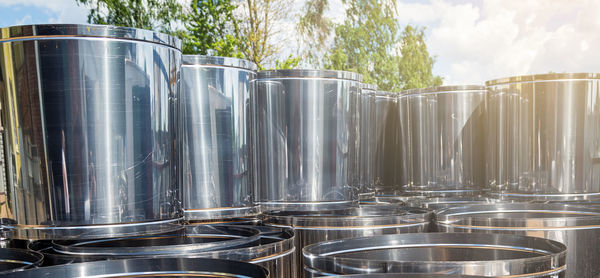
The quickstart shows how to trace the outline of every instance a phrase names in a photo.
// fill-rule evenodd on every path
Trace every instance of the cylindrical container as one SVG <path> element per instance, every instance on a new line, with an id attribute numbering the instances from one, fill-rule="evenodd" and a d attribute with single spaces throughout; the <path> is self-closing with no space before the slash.
<path id="1" fill-rule="evenodd" d="M 472 85 L 464 86 L 447 86 L 408 90 L 401 93 L 406 99 L 409 112 L 409 127 L 407 132 L 402 133 L 403 137 L 400 141 L 411 146 L 403 148 L 411 150 L 411 156 L 403 156 L 403 159 L 412 159 L 401 164 L 412 166 L 411 180 L 405 186 L 405 193 L 423 193 L 423 195 L 433 195 L 437 192 L 450 192 L 458 196 L 479 194 L 485 183 L 485 151 L 486 101 L 487 90 L 484 86 Z"/>
<path id="2" fill-rule="evenodd" d="M 177 166 L 175 148 L 181 55 L 179 39 L 151 31 L 120 27 L 93 25 L 29 25 L 3 28 L 0 40 L 0 97 L 4 140 L 7 189 L 7 210 L 2 215 L 16 221 L 11 237 L 21 239 L 97 238 L 168 232 L 179 228 L 181 216 L 180 192 L 176 177 Z"/>
<path id="3" fill-rule="evenodd" d="M 408 205 L 414 207 L 420 207 L 432 210 L 437 211 L 448 208 L 456 207 L 460 207 L 468 205 L 477 204 L 493 204 L 503 202 L 497 199 L 487 197 L 477 196 L 465 196 L 463 197 L 450 197 L 428 198 L 413 199 L 407 203 Z"/>
<path id="4" fill-rule="evenodd" d="M 433 233 L 420 233 L 416 234 L 402 234 L 355 238 L 322 242 L 305 247 L 303 251 L 306 272 L 315 276 L 320 275 L 375 273 L 422 273 L 478 275 L 490 277 L 545 277 L 549 278 L 565 277 L 565 265 L 566 246 L 556 241 L 534 237 L 498 234 Z"/>
<path id="5" fill-rule="evenodd" d="M 255 213 L 250 164 L 250 97 L 254 92 L 255 85 L 251 83 L 256 77 L 256 65 L 248 61 L 232 58 L 195 55 L 183 55 L 182 75 L 180 127 L 181 169 L 181 185 L 183 189 L 183 201 L 185 220 L 218 219 L 246 216 Z"/>
<path id="6" fill-rule="evenodd" d="M 372 122 L 374 126 L 374 130 L 371 136 L 374 136 L 373 151 L 373 171 L 375 187 L 377 194 L 396 194 L 401 188 L 398 186 L 399 178 L 398 164 L 400 151 L 398 147 L 398 137 L 400 128 L 398 106 L 396 93 L 377 91 L 374 97 L 374 118 Z"/>
<path id="7" fill-rule="evenodd" d="M 280 227 L 293 227 L 296 233 L 296 246 L 298 262 L 298 271 L 302 274 L 302 260 L 301 251 L 304 246 L 326 240 L 387 234 L 428 232 L 433 215 L 429 210 L 414 208 L 407 208 L 391 205 L 382 205 L 380 206 L 368 206 L 343 210 L 320 212 L 296 212 L 286 211 L 265 213 L 264 218 L 265 225 Z"/>
<path id="8" fill-rule="evenodd" d="M 12 248 L 0 248 L 0 274 L 4 277 L 7 273 L 16 272 L 21 272 L 19 271 L 35 268 L 41 264 L 43 260 L 43 255 L 38 252 L 27 250 Z"/>
<path id="9" fill-rule="evenodd" d="M 95 277 L 99 278 L 120 277 L 221 277 L 243 277 L 264 278 L 269 277 L 268 272 L 264 267 L 243 262 L 213 259 L 187 258 L 144 258 L 142 259 L 134 259 L 78 263 L 40 268 L 21 272 L 12 273 L 4 277 L 13 278 L 62 277 L 66 278 L 83 277 Z"/>
<path id="10" fill-rule="evenodd" d="M 354 104 L 359 96 L 361 75 L 348 72 L 320 70 L 272 70 L 258 73 L 258 91 L 252 98 L 255 135 L 254 160 L 256 171 L 256 184 L 259 188 L 259 201 L 263 210 L 316 210 L 340 208 L 356 202 L 356 193 L 359 171 L 356 167 L 359 163 L 356 158 L 358 146 L 357 124 L 354 113 L 358 113 Z"/>
<path id="11" fill-rule="evenodd" d="M 256 226 L 252 227 L 261 231 L 261 237 L 257 245 L 242 248 L 205 252 L 193 255 L 191 257 L 207 257 L 221 259 L 241 261 L 248 262 L 260 265 L 269 270 L 270 277 L 291 278 L 297 277 L 296 268 L 296 252 L 294 244 L 295 239 L 293 230 L 289 228 L 283 228 L 263 226 Z"/>
<path id="12" fill-rule="evenodd" d="M 374 168 L 373 161 L 373 134 L 375 125 L 374 120 L 374 115 L 375 111 L 373 109 L 374 96 L 377 90 L 377 86 L 373 84 L 362 83 L 360 98 L 360 178 L 360 183 L 358 192 L 359 200 L 373 198 L 375 194 L 374 180 L 373 175 Z"/>
<path id="13" fill-rule="evenodd" d="M 555 74 L 546 74 L 511 77 L 485 82 L 490 90 L 489 103 L 489 121 L 487 182 L 491 189 L 504 196 L 523 197 L 530 199 L 554 200 L 559 199 L 567 200 L 600 198 L 600 146 L 597 139 L 600 132 L 600 94 L 599 87 L 600 75 L 589 73 L 571 73 Z"/>
<path id="14" fill-rule="evenodd" d="M 567 277 L 595 277 L 600 271 L 600 249 L 596 247 L 600 245 L 600 210 L 592 208 L 555 204 L 538 204 L 517 203 L 513 204 L 475 205 L 453 208 L 438 212 L 437 217 L 439 231 L 477 233 L 501 233 L 541 237 L 558 241 L 563 243 L 568 247 L 567 262 Z"/>
<path id="15" fill-rule="evenodd" d="M 117 238 L 83 241 L 53 241 L 53 249 L 59 254 L 83 257 L 85 261 L 111 259 L 145 257 L 176 256 L 186 256 L 209 251 L 232 249 L 256 245 L 260 238 L 260 232 L 252 228 L 240 226 L 197 225 L 199 226 L 186 226 L 184 233 L 175 233 L 171 234 Z"/>

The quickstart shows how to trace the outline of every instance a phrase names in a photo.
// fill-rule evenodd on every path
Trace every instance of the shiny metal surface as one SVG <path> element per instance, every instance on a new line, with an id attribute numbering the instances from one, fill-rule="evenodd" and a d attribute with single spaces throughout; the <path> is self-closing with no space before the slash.
<path id="1" fill-rule="evenodd" d="M 600 270 L 600 250 L 596 247 L 600 245 L 600 210 L 596 208 L 589 208 L 557 204 L 536 204 L 516 203 L 514 204 L 475 205 L 452 208 L 438 212 L 437 219 L 440 231 L 476 233 L 501 233 L 532 236 L 555 240 L 563 243 L 568 247 L 566 277 L 596 277 Z"/>
<path id="2" fill-rule="evenodd" d="M 256 65 L 246 60 L 231 58 L 194 55 L 183 55 L 182 75 L 180 128 L 181 164 L 181 182 L 183 190 L 184 215 L 186 220 L 217 219 L 245 216 L 255 214 L 253 188 L 250 165 L 251 158 L 250 145 L 250 97 L 254 92 L 255 85 L 251 83 L 256 76 Z"/>
<path id="3" fill-rule="evenodd" d="M 441 274 L 413 274 L 409 273 L 405 274 L 397 273 L 374 273 L 372 274 L 337 275 L 335 276 L 339 277 L 343 277 L 350 278 L 354 277 L 359 278 L 357 277 L 380 278 L 389 278 L 393 277 L 400 278 L 483 278 L 484 276 L 463 275 Z M 326 277 L 325 275 L 321 277 Z"/>
<path id="4" fill-rule="evenodd" d="M 27 250 L 12 248 L 0 248 L 0 275 L 4 276 L 5 275 L 12 272 L 20 272 L 24 270 L 35 268 L 41 264 L 43 260 L 43 255 L 38 252 Z"/>
<path id="5" fill-rule="evenodd" d="M 408 117 L 408 130 L 403 130 L 401 142 L 408 145 L 401 148 L 411 152 L 402 158 L 411 160 L 400 163 L 411 169 L 408 182 L 404 182 L 404 192 L 409 193 L 414 192 L 432 196 L 436 191 L 447 192 L 453 192 L 458 196 L 469 194 L 478 194 L 485 184 L 485 151 L 486 103 L 487 90 L 484 86 L 470 85 L 463 86 L 447 86 L 418 89 L 404 91 L 399 101 L 403 101 L 408 112 L 401 111 L 402 116 Z"/>
<path id="6" fill-rule="evenodd" d="M 360 158 L 360 180 L 358 194 L 360 200 L 371 198 L 375 195 L 375 190 L 373 174 L 374 168 L 373 151 L 374 138 L 373 136 L 375 128 L 374 121 L 374 96 L 378 87 L 373 84 L 368 84 L 362 83 L 359 105 L 360 109 L 360 128 L 359 126 L 360 134 Z"/>
<path id="7" fill-rule="evenodd" d="M 413 199 L 406 204 L 413 207 L 420 207 L 436 211 L 443 209 L 455 207 L 460 207 L 468 205 L 477 204 L 492 204 L 504 202 L 502 200 L 487 197 L 479 196 L 474 197 L 472 196 L 467 196 L 463 197 L 445 197 L 431 198 Z"/>
<path id="8" fill-rule="evenodd" d="M 46 267 L 20 272 L 10 274 L 4 277 L 10 278 L 15 277 L 23 278 L 46 277 L 63 277 L 67 278 L 78 277 L 93 277 L 97 278 L 110 277 L 239 277 L 253 277 L 260 278 L 269 277 L 267 270 L 260 266 L 242 262 L 212 259 L 190 258 L 155 258 L 149 259 L 135 259 L 89 262 Z"/>
<path id="9" fill-rule="evenodd" d="M 202 252 L 238 248 L 248 246 L 253 246 L 260 240 L 260 232 L 253 228 L 238 226 L 196 225 L 198 226 L 186 226 L 182 233 L 105 239 L 85 241 L 53 241 L 53 248 L 55 252 L 66 255 L 83 256 L 87 260 L 95 260 L 144 257 L 177 256 L 187 256 Z"/>
<path id="10" fill-rule="evenodd" d="M 51 240 L 39 240 L 30 242 L 27 246 L 27 249 L 41 253 L 42 253 L 43 257 L 42 267 L 58 265 L 89 261 L 93 261 L 93 259 L 86 260 L 86 257 L 82 256 L 77 256 L 61 254 L 57 252 L 53 249 L 53 245 Z"/>
<path id="11" fill-rule="evenodd" d="M 118 27 L 87 25 L 29 25 L 1 29 L 0 72 L 0 96 L 5 154 L 5 162 L 7 188 L 0 195 L 6 198 L 1 209 L 1 217 L 15 222 L 12 237 L 22 239 L 94 238 L 167 232 L 178 229 L 181 216 L 180 193 L 176 178 L 175 133 L 179 88 L 180 42 L 175 38 L 145 30 Z"/>
<path id="12" fill-rule="evenodd" d="M 499 234 L 432 233 L 385 235 L 380 236 L 355 238 L 322 242 L 305 247 L 303 252 L 306 269 L 313 272 L 332 274 L 391 273 L 427 273 L 477 275 L 493 277 L 565 277 L 565 265 L 566 246 L 558 242 L 541 238 Z"/>
<path id="13" fill-rule="evenodd" d="M 296 233 L 296 240 L 295 244 L 298 258 L 298 271 L 302 274 L 302 259 L 301 252 L 302 248 L 308 245 L 326 240 L 387 234 L 427 232 L 434 213 L 425 209 L 400 207 L 396 205 L 382 205 L 380 206 L 367 206 L 342 210 L 315 212 L 298 212 L 286 211 L 265 213 L 263 221 L 265 225 L 280 227 L 293 227 Z"/>
<path id="14" fill-rule="evenodd" d="M 399 174 L 398 167 L 400 151 L 398 143 L 398 137 L 400 128 L 397 95 L 396 93 L 377 91 L 374 97 L 374 118 L 372 122 L 374 126 L 374 138 L 373 169 L 374 181 L 377 194 L 392 194 L 396 193 L 400 190 L 399 181 Z"/>
<path id="15" fill-rule="evenodd" d="M 566 73 L 564 74 L 546 74 L 510 77 L 486 82 L 490 90 L 489 101 L 489 117 L 487 184 L 499 194 L 514 197 L 527 198 L 531 200 L 560 199 L 568 200 L 600 198 L 600 146 L 597 142 L 597 138 L 600 133 L 600 109 L 597 104 L 600 100 L 599 82 L 600 75 L 588 73 Z"/>
<path id="16" fill-rule="evenodd" d="M 205 252 L 192 255 L 194 257 L 206 257 L 220 259 L 232 260 L 248 262 L 260 265 L 269 270 L 270 277 L 293 278 L 297 277 L 296 267 L 296 250 L 294 245 L 295 237 L 294 231 L 289 228 L 282 228 L 262 226 L 253 226 L 253 228 L 261 230 L 261 237 L 257 245 L 242 248 Z"/>
<path id="17" fill-rule="evenodd" d="M 258 72 L 258 90 L 252 99 L 255 131 L 254 164 L 256 168 L 255 183 L 258 188 L 260 205 L 265 210 L 315 210 L 340 208 L 356 201 L 356 191 L 359 181 L 359 170 L 358 151 L 359 145 L 357 101 L 359 97 L 361 76 L 353 73 L 334 71 L 304 70 L 275 70 Z"/>

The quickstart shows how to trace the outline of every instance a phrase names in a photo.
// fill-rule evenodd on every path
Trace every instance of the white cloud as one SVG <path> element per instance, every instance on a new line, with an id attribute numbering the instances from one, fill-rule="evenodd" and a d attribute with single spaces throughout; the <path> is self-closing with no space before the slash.
<path id="1" fill-rule="evenodd" d="M 16 25 L 23 25 L 31 23 L 32 19 L 31 15 L 28 14 L 26 15 L 22 18 L 16 22 Z"/>
<path id="2" fill-rule="evenodd" d="M 0 7 L 21 6 L 31 6 L 47 10 L 49 17 L 48 22 L 41 22 L 40 19 L 32 18 L 28 23 L 85 23 L 87 20 L 87 8 L 77 5 L 75 0 L 17 0 L 19 1 L 11 0 L 0 0 Z"/>

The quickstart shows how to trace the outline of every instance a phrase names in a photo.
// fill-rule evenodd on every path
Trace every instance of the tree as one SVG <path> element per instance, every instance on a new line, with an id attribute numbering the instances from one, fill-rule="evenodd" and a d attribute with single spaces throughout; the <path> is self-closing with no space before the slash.
<path id="1" fill-rule="evenodd" d="M 282 49 L 284 40 L 283 30 L 278 26 L 289 12 L 292 5 L 292 0 L 247 0 L 242 3 L 239 16 L 240 20 L 238 37 L 240 38 L 240 48 L 245 58 L 257 64 L 260 69 L 268 68 L 268 64 L 274 64 L 287 65 L 293 62 L 293 58 L 289 58 L 282 61 L 277 61 L 276 57 Z"/>
<path id="2" fill-rule="evenodd" d="M 407 24 L 402 34 L 401 51 L 401 56 L 399 66 L 400 75 L 402 76 L 404 85 L 403 89 L 419 88 L 442 85 L 443 81 L 441 77 L 433 75 L 432 70 L 435 60 L 434 58 L 429 56 L 426 44 L 424 40 L 424 28 L 417 28 Z"/>
<path id="3" fill-rule="evenodd" d="M 90 8 L 88 16 L 88 22 L 95 24 L 106 24 L 146 29 L 159 30 L 165 32 L 173 32 L 175 23 L 180 19 L 181 13 L 181 5 L 175 0 L 75 0 L 78 4 L 82 4 Z"/>
<path id="4" fill-rule="evenodd" d="M 326 42 L 330 35 L 333 28 L 331 20 L 324 15 L 329 3 L 328 0 L 307 0 L 304 6 L 297 28 L 301 36 L 302 41 L 307 45 L 304 55 L 307 59 L 309 63 L 318 68 L 322 63 L 323 50 L 326 50 Z"/>
<path id="5" fill-rule="evenodd" d="M 424 30 L 415 28 L 409 25 L 401 34 L 400 27 L 395 18 L 395 2 L 391 0 L 347 0 L 346 20 L 335 28 L 335 36 L 333 46 L 328 52 L 325 58 L 327 68 L 339 70 L 355 71 L 362 74 L 364 83 L 376 83 L 381 90 L 398 92 L 405 89 L 432 86 L 441 84 L 442 79 L 432 74 L 431 70 L 435 60 L 429 56 L 424 39 Z"/>
<path id="6" fill-rule="evenodd" d="M 240 41 L 237 36 L 239 32 L 238 25 L 239 20 L 235 18 L 233 12 L 237 7 L 229 0 L 193 0 L 190 4 L 190 11 L 184 15 L 184 19 L 186 31 L 179 33 L 183 40 L 183 54 L 200 54 L 204 55 L 209 54 L 218 56 L 235 57 L 241 58 L 242 54 L 239 49 Z"/>

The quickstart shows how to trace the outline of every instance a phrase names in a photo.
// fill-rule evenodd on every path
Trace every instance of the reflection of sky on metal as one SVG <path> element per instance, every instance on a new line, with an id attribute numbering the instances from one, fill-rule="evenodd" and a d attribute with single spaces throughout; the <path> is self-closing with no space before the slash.
<path id="1" fill-rule="evenodd" d="M 562 1 L 536 0 L 429 0 L 422 1 L 411 0 L 397 1 L 398 19 L 402 25 L 409 23 L 426 26 L 427 41 L 430 53 L 438 57 L 433 72 L 444 77 L 446 84 L 481 83 L 486 80 L 505 76 L 532 73 L 575 71 L 595 71 L 600 60 L 600 55 L 596 51 L 600 46 L 600 1 L 588 0 Z M 74 0 L 0 0 L 0 26 L 22 24 L 56 22 L 65 23 L 85 23 L 87 16 L 87 10 L 76 5 Z M 305 0 L 293 0 L 291 11 L 277 27 L 282 30 L 276 39 L 286 41 L 280 55 L 282 59 L 291 54 L 296 54 L 299 43 L 298 34 L 295 27 Z M 334 22 L 342 23 L 345 13 L 341 0 L 329 0 L 330 4 L 327 14 Z M 179 0 L 184 3 L 190 0 Z"/>

